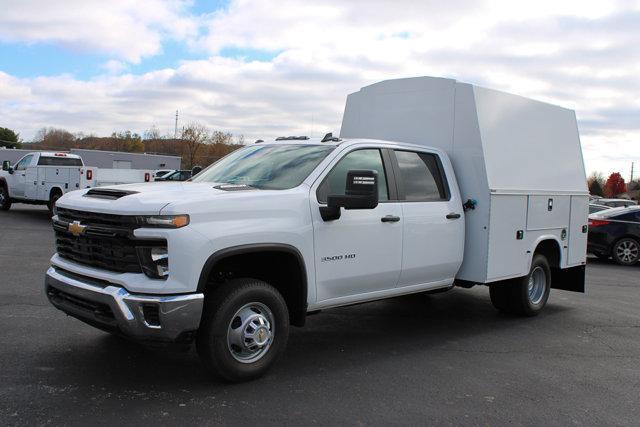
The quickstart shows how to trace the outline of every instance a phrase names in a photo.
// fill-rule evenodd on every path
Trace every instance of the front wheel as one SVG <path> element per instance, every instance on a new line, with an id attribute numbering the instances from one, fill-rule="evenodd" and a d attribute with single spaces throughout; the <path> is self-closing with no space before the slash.
<path id="1" fill-rule="evenodd" d="M 636 240 L 632 238 L 624 238 L 615 243 L 612 252 L 613 258 L 618 264 L 628 266 L 634 265 L 640 258 L 640 243 Z"/>
<path id="2" fill-rule="evenodd" d="M 6 211 L 10 209 L 12 203 L 7 190 L 5 186 L 4 185 L 0 185 L 0 210 L 2 210 Z"/>
<path id="3" fill-rule="evenodd" d="M 261 376 L 268 370 L 285 348 L 289 331 L 289 315 L 286 303 L 280 293 L 268 283 L 255 279 L 244 278 L 228 281 L 206 296 L 203 317 L 198 333 L 196 345 L 201 360 L 209 370 L 229 381 L 240 382 Z"/>
<path id="4" fill-rule="evenodd" d="M 542 255 L 536 254 L 533 258 L 530 270 L 526 276 L 491 285 L 490 288 L 490 295 L 492 303 L 498 310 L 509 313 L 527 316 L 535 316 L 543 309 L 547 302 L 549 296 L 551 285 L 551 271 L 547 259 Z"/>

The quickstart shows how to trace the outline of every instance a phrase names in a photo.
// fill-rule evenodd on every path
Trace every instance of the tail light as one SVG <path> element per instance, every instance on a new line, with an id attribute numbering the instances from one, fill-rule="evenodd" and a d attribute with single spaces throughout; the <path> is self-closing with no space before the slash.
<path id="1" fill-rule="evenodd" d="M 145 182 L 149 182 L 150 180 L 150 175 L 149 173 L 145 173 L 144 178 Z"/>
<path id="2" fill-rule="evenodd" d="M 588 224 L 590 228 L 606 225 L 610 223 L 610 221 L 602 220 L 590 219 L 588 223 Z"/>
<path id="3" fill-rule="evenodd" d="M 90 170 L 87 170 L 86 175 L 86 179 L 88 180 L 92 180 L 92 170 L 88 169 Z"/>

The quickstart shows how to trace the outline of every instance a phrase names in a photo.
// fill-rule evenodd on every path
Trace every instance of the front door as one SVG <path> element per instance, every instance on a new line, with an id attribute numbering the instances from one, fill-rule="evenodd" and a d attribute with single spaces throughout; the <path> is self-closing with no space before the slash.
<path id="1" fill-rule="evenodd" d="M 381 150 L 374 148 L 353 150 L 342 157 L 322 180 L 317 191 L 313 190 L 310 198 L 313 221 L 317 294 L 317 302 L 339 299 L 336 303 L 344 302 L 347 297 L 392 289 L 396 286 L 401 269 L 402 255 L 402 209 L 398 201 L 390 201 L 390 192 Z M 379 195 L 379 204 L 375 209 L 348 210 L 342 209 L 340 219 L 323 222 L 318 208 L 325 203 L 327 195 L 345 195 L 346 174 L 350 170 L 374 170 L 378 171 Z"/>
<path id="2" fill-rule="evenodd" d="M 14 172 L 11 176 L 9 184 L 11 197 L 25 198 L 26 171 L 27 167 L 30 165 L 33 155 L 27 155 L 20 160 L 16 165 L 14 169 Z"/>

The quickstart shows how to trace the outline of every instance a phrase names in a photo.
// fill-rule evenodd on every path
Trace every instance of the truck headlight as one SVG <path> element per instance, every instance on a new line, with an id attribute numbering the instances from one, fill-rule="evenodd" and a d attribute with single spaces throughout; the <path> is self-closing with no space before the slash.
<path id="1" fill-rule="evenodd" d="M 137 249 L 139 261 L 143 271 L 148 277 L 156 279 L 165 279 L 169 276 L 168 253 L 167 246 L 155 246 L 153 247 L 138 247 Z"/>
<path id="2" fill-rule="evenodd" d="M 169 228 L 180 228 L 185 226 L 189 224 L 189 215 L 154 215 L 152 216 L 138 216 L 137 219 L 138 224 L 152 227 Z"/>

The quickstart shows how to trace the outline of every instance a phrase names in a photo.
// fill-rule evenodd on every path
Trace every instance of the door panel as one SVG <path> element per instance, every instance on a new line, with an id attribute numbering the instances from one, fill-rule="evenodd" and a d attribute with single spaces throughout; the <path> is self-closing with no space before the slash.
<path id="1" fill-rule="evenodd" d="M 312 213 L 314 230 L 317 295 L 318 301 L 395 288 L 399 276 L 402 257 L 402 221 L 394 222 L 382 222 L 381 218 L 389 215 L 402 217 L 402 210 L 398 203 L 381 203 L 373 210 L 343 210 L 339 220 L 324 222 L 320 216 L 318 206 L 312 207 Z"/>
<path id="2" fill-rule="evenodd" d="M 570 266 L 580 265 L 586 262 L 587 238 L 587 233 L 583 232 L 583 227 L 587 226 L 588 220 L 588 196 L 571 196 L 571 213 L 569 231 L 569 251 L 567 264 Z"/>
<path id="3" fill-rule="evenodd" d="M 462 212 L 461 208 L 450 207 L 450 202 L 407 202 L 402 205 L 402 216 L 404 224 L 403 237 L 403 252 L 402 271 L 398 286 L 409 286 L 453 279 L 461 264 L 464 240 L 464 218 L 450 219 L 445 218 L 450 212 Z"/>
<path id="4" fill-rule="evenodd" d="M 461 264 L 464 250 L 464 218 L 457 188 L 450 188 L 442 162 L 436 154 L 403 150 L 395 150 L 392 159 L 397 179 L 402 210 L 403 227 L 403 249 L 402 272 L 398 283 L 398 287 L 427 284 L 453 280 Z"/>

